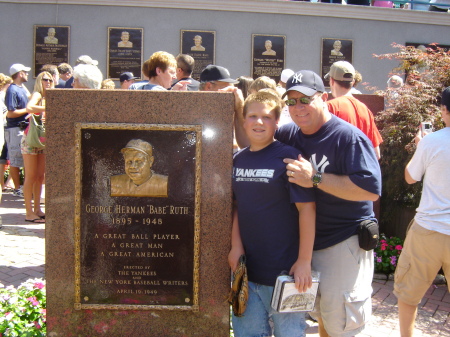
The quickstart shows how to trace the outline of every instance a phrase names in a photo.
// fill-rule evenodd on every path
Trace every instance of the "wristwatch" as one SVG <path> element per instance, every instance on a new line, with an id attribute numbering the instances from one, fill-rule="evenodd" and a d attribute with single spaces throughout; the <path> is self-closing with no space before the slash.
<path id="1" fill-rule="evenodd" d="M 322 181 L 322 172 L 317 171 L 317 172 L 311 179 L 313 183 L 313 187 L 317 188 L 318 186 Z"/>

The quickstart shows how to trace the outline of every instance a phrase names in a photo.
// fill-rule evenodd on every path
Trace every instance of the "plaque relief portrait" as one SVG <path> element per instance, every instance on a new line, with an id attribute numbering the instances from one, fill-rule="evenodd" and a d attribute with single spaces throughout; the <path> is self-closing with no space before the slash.
<path id="1" fill-rule="evenodd" d="M 265 46 L 266 50 L 261 54 L 264 55 L 276 56 L 276 50 L 275 52 L 272 48 L 272 41 L 270 40 L 266 40 L 265 42 Z"/>
<path id="2" fill-rule="evenodd" d="M 342 42 L 340 40 L 336 40 L 333 44 L 333 48 L 330 53 L 331 55 L 336 56 L 343 56 L 342 52 L 340 51 L 342 47 Z"/>
<path id="3" fill-rule="evenodd" d="M 168 176 L 155 173 L 152 169 L 155 158 L 153 155 L 153 146 L 148 142 L 138 139 L 131 139 L 121 151 L 123 155 L 125 170 L 125 174 L 112 176 L 110 181 L 111 187 L 111 196 L 151 197 L 168 197 Z"/>
<path id="4" fill-rule="evenodd" d="M 130 35 L 128 31 L 123 31 L 121 34 L 121 40 L 122 41 L 118 42 L 118 47 L 121 48 L 131 48 L 133 47 L 133 43 L 130 40 Z"/>
<path id="5" fill-rule="evenodd" d="M 196 35 L 194 38 L 194 43 L 195 45 L 191 47 L 191 51 L 204 51 L 206 50 L 205 47 L 202 46 L 202 37 L 200 35 Z"/>
<path id="6" fill-rule="evenodd" d="M 47 35 L 44 39 L 44 43 L 47 44 L 58 44 L 58 38 L 55 37 L 56 33 L 56 32 L 55 28 L 52 27 L 48 29 L 48 31 Z"/>

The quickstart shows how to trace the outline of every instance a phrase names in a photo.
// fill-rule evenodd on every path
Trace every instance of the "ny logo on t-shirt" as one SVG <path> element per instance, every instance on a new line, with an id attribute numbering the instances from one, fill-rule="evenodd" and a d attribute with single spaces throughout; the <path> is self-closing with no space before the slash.
<path id="1" fill-rule="evenodd" d="M 310 161 L 314 168 L 316 170 L 323 173 L 325 172 L 325 168 L 330 164 L 325 155 L 323 157 L 321 161 L 317 164 L 316 158 L 316 154 L 312 154 L 310 158 Z"/>

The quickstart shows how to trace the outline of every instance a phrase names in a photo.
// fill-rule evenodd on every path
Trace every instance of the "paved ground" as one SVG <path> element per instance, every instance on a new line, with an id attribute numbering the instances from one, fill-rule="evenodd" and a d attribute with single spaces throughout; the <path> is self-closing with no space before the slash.
<path id="1" fill-rule="evenodd" d="M 0 231 L 0 282 L 6 286 L 11 285 L 16 286 L 30 278 L 45 278 L 45 225 L 25 222 L 23 199 L 17 198 L 10 194 L 4 194 L 0 209 L 0 213 L 3 223 L 3 227 Z M 416 337 L 435 336 L 450 337 L 450 296 L 445 285 L 432 285 L 420 305 L 418 317 L 416 324 Z M 393 282 L 388 280 L 373 280 L 373 317 L 369 325 L 358 337 L 399 337 L 398 317 L 395 297 L 392 293 Z M 317 324 L 308 321 L 311 325 L 307 332 L 307 337 L 318 337 Z"/>

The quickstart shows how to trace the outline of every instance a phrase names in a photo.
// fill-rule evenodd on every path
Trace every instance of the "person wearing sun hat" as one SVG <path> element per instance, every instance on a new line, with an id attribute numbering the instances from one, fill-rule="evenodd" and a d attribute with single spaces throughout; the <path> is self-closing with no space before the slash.
<path id="1" fill-rule="evenodd" d="M 314 189 L 316 206 L 316 234 L 312 259 L 312 270 L 320 272 L 320 290 L 312 316 L 319 321 L 319 332 L 323 335 L 349 337 L 360 333 L 371 316 L 371 300 L 374 263 L 372 250 L 367 251 L 359 247 L 357 232 L 362 220 L 376 221 L 373 210 L 373 201 L 377 200 L 381 192 L 381 175 L 379 165 L 371 142 L 359 129 L 335 116 L 328 111 L 326 103 L 328 97 L 322 79 L 315 72 L 308 70 L 301 70 L 292 75 L 286 83 L 285 103 L 289 106 L 289 111 L 294 123 L 281 126 L 274 136 L 277 140 L 297 148 L 302 154 L 301 158 L 284 158 L 289 182 L 304 187 Z M 245 145 L 245 139 L 237 126 L 236 131 L 238 143 L 241 147 Z"/>

